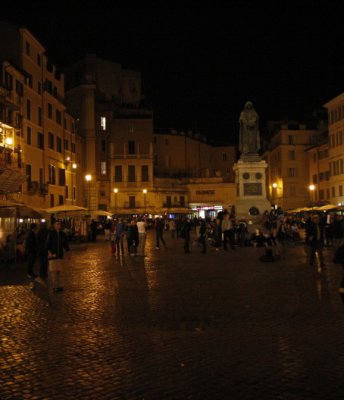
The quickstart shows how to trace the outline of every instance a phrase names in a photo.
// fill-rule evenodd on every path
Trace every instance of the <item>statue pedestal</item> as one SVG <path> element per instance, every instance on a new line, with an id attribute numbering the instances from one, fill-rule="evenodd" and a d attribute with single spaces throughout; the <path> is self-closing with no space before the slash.
<path id="1" fill-rule="evenodd" d="M 243 219 L 252 221 L 252 224 L 257 224 L 262 220 L 262 216 L 265 211 L 270 212 L 271 206 L 266 197 L 266 178 L 265 171 L 268 164 L 257 156 L 249 159 L 245 158 L 238 161 L 233 168 L 235 172 L 236 192 L 235 210 L 236 212 L 236 220 Z"/>

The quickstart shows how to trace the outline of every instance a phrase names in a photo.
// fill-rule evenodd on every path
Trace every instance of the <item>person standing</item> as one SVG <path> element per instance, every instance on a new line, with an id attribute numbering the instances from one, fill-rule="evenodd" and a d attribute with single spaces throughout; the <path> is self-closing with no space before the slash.
<path id="1" fill-rule="evenodd" d="M 202 253 L 206 253 L 206 231 L 207 229 L 205 220 L 201 220 L 200 224 L 199 235 L 199 243 L 201 244 L 202 248 L 201 254 Z"/>
<path id="2" fill-rule="evenodd" d="M 139 242 L 139 237 L 137 224 L 136 219 L 132 219 L 128 227 L 127 237 L 128 245 L 128 252 L 129 252 L 131 256 L 135 256 L 137 251 L 137 247 Z"/>
<path id="3" fill-rule="evenodd" d="M 40 271 L 40 277 L 43 279 L 47 278 L 48 274 L 48 256 L 47 243 L 47 239 L 49 232 L 46 222 L 41 222 L 39 229 L 37 233 L 37 251 L 39 259 Z"/>
<path id="4" fill-rule="evenodd" d="M 54 227 L 49 233 L 47 239 L 47 246 L 49 265 L 49 273 L 50 283 L 53 291 L 59 291 L 63 290 L 63 289 L 60 283 L 61 266 L 61 262 L 58 260 L 62 260 L 64 255 L 64 251 L 70 251 L 67 237 L 61 229 L 61 221 L 56 220 L 54 223 Z"/>
<path id="5" fill-rule="evenodd" d="M 25 242 L 25 247 L 27 262 L 27 274 L 29 278 L 34 278 L 37 276 L 36 275 L 33 270 L 37 255 L 37 242 L 35 230 L 37 225 L 34 223 L 32 223 L 28 231 Z"/>
<path id="6" fill-rule="evenodd" d="M 160 241 L 162 242 L 165 248 L 167 247 L 163 237 L 164 225 L 162 218 L 156 218 L 155 222 L 156 240 L 156 249 L 160 249 Z"/>
<path id="7" fill-rule="evenodd" d="M 169 229 L 171 234 L 171 238 L 174 239 L 176 236 L 176 225 L 174 219 L 171 219 L 169 222 Z"/>
<path id="8" fill-rule="evenodd" d="M 138 222 L 137 220 L 138 237 L 138 241 L 139 241 L 137 253 L 140 256 L 144 256 L 144 252 L 146 239 L 146 223 L 144 219 L 143 218 L 139 218 Z"/>
<path id="9" fill-rule="evenodd" d="M 117 222 L 115 227 L 116 237 L 116 244 L 117 254 L 120 255 L 120 251 L 123 256 L 124 254 L 124 245 L 126 233 L 126 224 L 123 219 L 124 218 L 119 218 L 118 222 Z"/>
<path id="10" fill-rule="evenodd" d="M 184 253 L 190 253 L 190 234 L 192 226 L 192 224 L 190 218 L 186 217 L 182 229 L 184 241 Z"/>
<path id="11" fill-rule="evenodd" d="M 318 215 L 314 215 L 311 217 L 311 221 L 308 225 L 306 229 L 306 243 L 308 247 L 309 261 L 309 265 L 313 265 L 315 261 L 316 255 L 318 255 L 321 267 L 325 265 L 324 260 L 323 252 L 324 238 L 324 228 L 322 224 L 320 224 L 320 218 Z"/>

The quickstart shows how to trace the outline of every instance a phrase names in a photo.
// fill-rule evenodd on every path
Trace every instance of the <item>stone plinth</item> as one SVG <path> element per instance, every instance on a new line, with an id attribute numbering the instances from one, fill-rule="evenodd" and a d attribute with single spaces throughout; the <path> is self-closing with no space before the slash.
<path id="1" fill-rule="evenodd" d="M 267 165 L 265 161 L 256 156 L 255 160 L 244 160 L 240 159 L 234 166 L 236 187 L 236 199 L 235 203 L 236 217 L 237 220 L 241 218 L 252 220 L 254 222 L 259 222 L 263 214 L 266 210 L 270 212 L 271 206 L 266 197 L 266 176 L 265 172 Z M 256 208 L 259 213 L 255 215 L 254 212 Z"/>

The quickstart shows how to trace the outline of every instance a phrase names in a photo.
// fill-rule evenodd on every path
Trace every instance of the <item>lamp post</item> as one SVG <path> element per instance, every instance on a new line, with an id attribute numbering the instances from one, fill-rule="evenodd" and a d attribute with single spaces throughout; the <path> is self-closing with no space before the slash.
<path id="1" fill-rule="evenodd" d="M 85 177 L 85 178 L 88 183 L 88 211 L 90 211 L 90 184 L 92 179 L 92 175 L 88 174 Z"/>
<path id="2" fill-rule="evenodd" d="M 309 189 L 311 194 L 310 198 L 311 196 L 312 207 L 313 209 L 314 195 L 315 194 L 313 194 L 315 190 L 315 186 L 316 185 L 313 184 L 309 185 Z"/>
<path id="3" fill-rule="evenodd" d="M 143 189 L 144 201 L 144 211 L 146 215 L 146 201 L 147 189 Z"/>
<path id="4" fill-rule="evenodd" d="M 74 202 L 74 174 L 77 168 L 77 164 L 76 163 L 72 163 L 72 206 Z"/>
<path id="5" fill-rule="evenodd" d="M 117 198 L 118 188 L 114 188 L 113 191 L 114 191 L 115 199 L 115 216 L 117 213 Z"/>

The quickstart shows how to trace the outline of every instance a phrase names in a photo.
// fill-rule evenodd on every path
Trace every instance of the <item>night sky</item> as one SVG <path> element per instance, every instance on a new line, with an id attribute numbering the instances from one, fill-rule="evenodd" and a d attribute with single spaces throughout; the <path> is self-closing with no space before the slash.
<path id="1" fill-rule="evenodd" d="M 36 1 L 11 8 L 7 3 L 2 5 L 2 18 L 30 29 L 46 48 L 48 56 L 61 69 L 89 53 L 119 63 L 126 69 L 141 71 L 146 105 L 154 110 L 156 132 L 171 129 L 198 131 L 210 138 L 233 143 L 237 142 L 239 114 L 247 100 L 252 100 L 262 122 L 273 119 L 305 119 L 329 100 L 344 91 L 344 8 L 342 1 L 236 1 L 225 2 L 226 7 L 201 7 L 198 2 L 184 2 L 184 7 L 171 6 L 168 2 L 156 2 L 162 6 L 151 6 L 145 1 L 146 8 L 115 1 L 69 2 Z"/>

